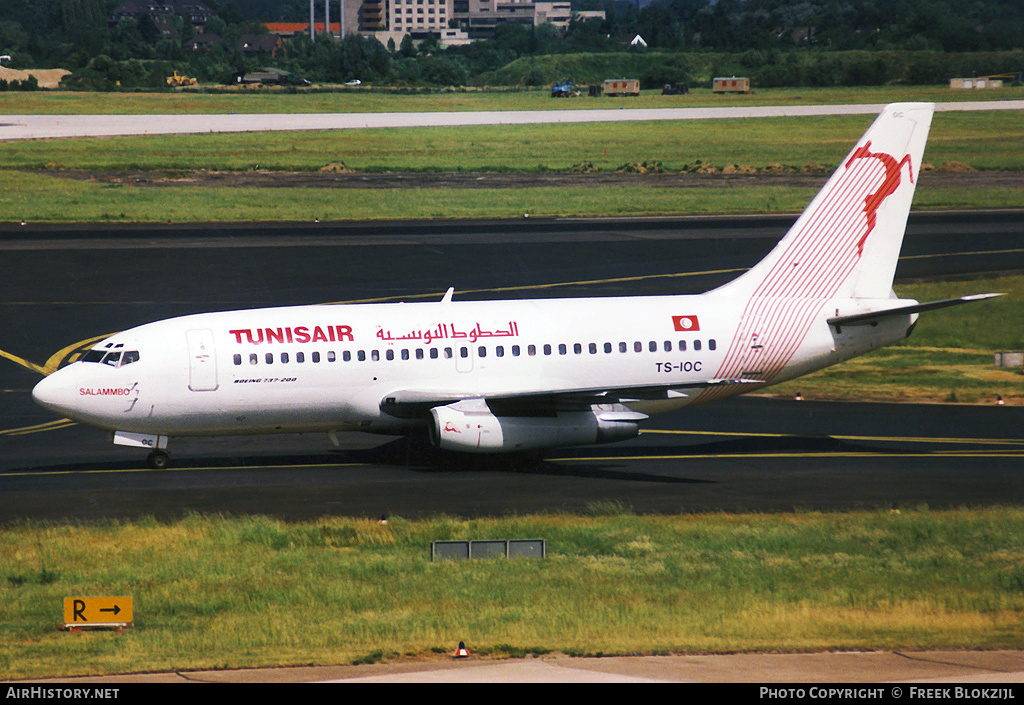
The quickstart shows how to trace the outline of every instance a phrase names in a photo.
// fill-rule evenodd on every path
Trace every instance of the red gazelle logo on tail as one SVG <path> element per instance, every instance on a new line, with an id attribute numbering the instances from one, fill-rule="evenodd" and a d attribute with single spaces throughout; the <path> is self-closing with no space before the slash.
<path id="1" fill-rule="evenodd" d="M 894 157 L 883 152 L 870 152 L 871 140 L 854 151 L 845 166 L 849 168 L 855 159 L 866 159 L 871 158 L 878 159 L 882 164 L 885 170 L 885 178 L 879 189 L 865 197 L 864 211 L 867 217 L 868 228 L 857 244 L 858 255 L 862 255 L 864 243 L 876 225 L 876 215 L 883 202 L 899 188 L 901 181 L 901 169 L 905 163 L 909 168 L 908 176 L 913 184 L 913 167 L 909 153 L 898 163 Z"/>

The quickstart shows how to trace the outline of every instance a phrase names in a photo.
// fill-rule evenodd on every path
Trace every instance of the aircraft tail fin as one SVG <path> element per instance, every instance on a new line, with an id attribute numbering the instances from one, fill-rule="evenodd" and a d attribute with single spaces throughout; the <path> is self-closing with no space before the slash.
<path id="1" fill-rule="evenodd" d="M 722 293 L 774 298 L 829 299 L 836 297 L 881 299 L 889 296 L 934 109 L 932 103 L 899 103 L 886 106 L 782 240 L 763 260 L 742 276 L 720 289 Z"/>

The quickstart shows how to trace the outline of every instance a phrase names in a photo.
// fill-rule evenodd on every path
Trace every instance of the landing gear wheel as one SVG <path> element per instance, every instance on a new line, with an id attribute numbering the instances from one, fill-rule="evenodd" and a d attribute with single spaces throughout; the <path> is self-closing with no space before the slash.
<path id="1" fill-rule="evenodd" d="M 162 470 L 168 467 L 170 461 L 169 454 L 161 450 L 154 450 L 148 455 L 147 460 L 148 466 L 152 469 Z"/>

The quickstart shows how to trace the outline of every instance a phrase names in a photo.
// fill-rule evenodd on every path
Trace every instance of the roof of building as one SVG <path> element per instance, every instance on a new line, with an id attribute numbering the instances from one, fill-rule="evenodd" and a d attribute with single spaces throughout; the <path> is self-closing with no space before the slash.
<path id="1" fill-rule="evenodd" d="M 308 32 L 309 28 L 309 22 L 272 22 L 263 24 L 269 32 L 284 35 L 290 35 Z M 330 31 L 333 33 L 338 33 L 342 30 L 340 22 L 330 22 Z M 323 32 L 325 31 L 323 22 L 315 22 L 315 32 Z"/>

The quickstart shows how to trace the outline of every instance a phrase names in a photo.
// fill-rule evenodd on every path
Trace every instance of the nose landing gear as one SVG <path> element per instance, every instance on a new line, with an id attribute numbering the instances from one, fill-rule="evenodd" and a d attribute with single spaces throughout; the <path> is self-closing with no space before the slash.
<path id="1" fill-rule="evenodd" d="M 153 450 L 147 457 L 147 464 L 151 469 L 160 470 L 167 468 L 170 463 L 170 458 L 168 452 L 161 450 Z"/>
<path id="2" fill-rule="evenodd" d="M 112 436 L 113 444 L 139 448 L 147 448 L 151 451 L 147 458 L 147 464 L 152 469 L 166 469 L 169 465 L 170 459 L 166 449 L 169 437 L 162 435 L 117 431 Z"/>

